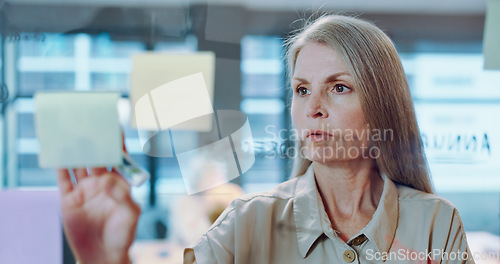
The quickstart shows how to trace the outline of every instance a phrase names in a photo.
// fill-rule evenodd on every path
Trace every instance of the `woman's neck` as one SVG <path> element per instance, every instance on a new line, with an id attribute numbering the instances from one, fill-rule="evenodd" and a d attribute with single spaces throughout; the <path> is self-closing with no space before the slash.
<path id="1" fill-rule="evenodd" d="M 334 228 L 342 233 L 341 227 L 346 223 L 350 223 L 345 228 L 353 235 L 363 228 L 371 219 L 378 205 L 383 189 L 383 181 L 379 174 L 374 160 L 366 159 L 361 159 L 347 162 L 338 162 L 325 164 L 314 162 L 313 165 L 317 186 L 324 206 L 327 214 Z"/>

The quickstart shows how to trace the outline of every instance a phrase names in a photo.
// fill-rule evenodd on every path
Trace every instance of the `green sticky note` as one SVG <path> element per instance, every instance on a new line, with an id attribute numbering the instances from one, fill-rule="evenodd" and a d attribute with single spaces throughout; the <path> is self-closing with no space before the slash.
<path id="1" fill-rule="evenodd" d="M 117 105 L 119 94 L 107 92 L 40 92 L 35 95 L 36 107 L 35 119 L 37 136 L 40 148 L 39 159 L 39 167 L 44 168 L 75 168 L 88 166 L 92 167 L 105 166 L 115 166 L 121 164 L 123 155 L 121 133 Z"/>
<path id="2" fill-rule="evenodd" d="M 483 52 L 485 60 L 484 65 L 484 69 L 500 69 L 500 0 L 488 0 L 487 5 L 487 10 L 485 22 L 484 38 L 483 43 Z"/>

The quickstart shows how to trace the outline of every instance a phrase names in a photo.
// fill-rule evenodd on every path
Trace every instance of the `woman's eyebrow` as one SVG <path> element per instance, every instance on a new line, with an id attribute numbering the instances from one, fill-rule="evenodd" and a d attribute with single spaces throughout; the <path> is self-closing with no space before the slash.
<path id="1" fill-rule="evenodd" d="M 294 77 L 293 80 L 298 81 L 298 82 L 308 84 L 309 82 L 304 78 L 298 77 Z"/>
<path id="2" fill-rule="evenodd" d="M 339 77 L 344 76 L 351 76 L 349 73 L 345 72 L 340 72 L 333 74 L 327 77 L 324 82 L 326 83 L 331 82 L 338 80 Z M 294 77 L 293 80 L 302 83 L 308 84 L 310 82 L 304 78 L 300 77 Z"/>
<path id="3" fill-rule="evenodd" d="M 325 80 L 325 84 L 326 83 L 332 82 L 338 80 L 339 77 L 344 76 L 350 76 L 350 74 L 346 72 L 339 72 L 337 73 L 336 73 L 327 77 Z"/>

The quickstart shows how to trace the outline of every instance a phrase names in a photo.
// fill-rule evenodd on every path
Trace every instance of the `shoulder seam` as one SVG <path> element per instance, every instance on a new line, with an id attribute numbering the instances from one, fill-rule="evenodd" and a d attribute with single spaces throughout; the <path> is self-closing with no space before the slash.
<path id="1" fill-rule="evenodd" d="M 253 200 L 253 199 L 262 197 L 267 198 L 275 198 L 283 200 L 285 200 L 293 198 L 293 196 L 287 197 L 286 198 L 277 196 L 271 194 L 267 195 L 263 194 L 259 194 L 250 197 L 246 199 L 241 198 L 237 198 L 234 200 L 240 200 L 246 202 Z"/>
<path id="2" fill-rule="evenodd" d="M 269 198 L 274 198 L 284 200 L 292 199 L 293 197 L 293 196 L 286 198 L 276 196 L 272 195 L 267 195 L 259 194 L 261 195 L 256 195 L 246 199 L 237 198 L 233 201 L 240 200 L 244 202 L 248 202 L 256 198 L 262 198 L 260 197 Z M 236 210 L 234 207 L 228 211 L 224 216 L 224 218 L 219 221 L 218 222 L 217 224 L 210 227 L 207 231 L 207 233 L 209 232 L 220 225 L 225 221 L 229 214 Z"/>
<path id="3" fill-rule="evenodd" d="M 456 206 L 446 199 L 439 197 L 428 197 L 426 198 L 422 198 L 402 199 L 398 199 L 398 202 L 403 203 L 425 202 L 432 202 L 437 203 L 450 209 L 456 210 Z"/>
<path id="4" fill-rule="evenodd" d="M 207 231 L 206 233 L 210 232 L 212 230 L 217 227 L 224 221 L 225 221 L 228 215 L 236 209 L 234 208 L 233 208 L 227 212 L 224 217 L 224 218 L 217 222 L 219 223 L 216 225 L 211 226 Z"/>
<path id="5" fill-rule="evenodd" d="M 427 201 L 425 200 L 432 201 L 446 201 L 441 198 L 437 197 L 421 198 L 416 198 L 408 199 L 405 197 L 401 198 L 401 196 L 398 200 L 402 202 L 406 202 L 421 201 Z"/>

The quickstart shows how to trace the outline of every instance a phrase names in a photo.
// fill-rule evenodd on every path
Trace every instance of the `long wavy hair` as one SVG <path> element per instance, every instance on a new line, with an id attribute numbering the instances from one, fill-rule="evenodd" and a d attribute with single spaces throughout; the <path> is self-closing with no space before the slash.
<path id="1" fill-rule="evenodd" d="M 357 18 L 338 15 L 325 15 L 312 22 L 307 22 L 305 26 L 290 37 L 285 41 L 286 51 L 287 72 L 289 80 L 293 75 L 298 54 L 305 45 L 310 42 L 317 42 L 329 46 L 338 53 L 346 64 L 354 80 L 366 121 L 371 129 L 378 129 L 378 131 L 393 131 L 392 140 L 384 140 L 372 141 L 373 147 L 378 148 L 380 155 L 376 160 L 376 164 L 380 172 L 386 175 L 395 182 L 429 193 L 433 192 L 428 169 L 407 79 L 397 52 L 390 38 L 381 30 L 371 23 Z M 312 162 L 296 154 L 291 177 L 303 175 Z M 297 150 L 301 150 L 301 144 L 298 140 L 295 145 Z"/>

